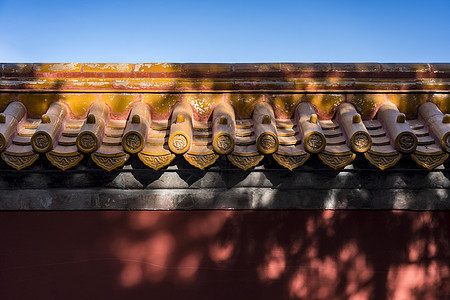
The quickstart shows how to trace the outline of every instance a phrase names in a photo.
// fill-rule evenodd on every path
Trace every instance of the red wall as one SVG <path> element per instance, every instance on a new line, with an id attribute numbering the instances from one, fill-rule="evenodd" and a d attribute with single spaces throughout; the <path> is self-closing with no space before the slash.
<path id="1" fill-rule="evenodd" d="M 450 299 L 450 249 L 449 236 L 450 212 L 360 211 L 229 211 L 113 212 L 0 212 L 0 299 L 246 299 Z"/>

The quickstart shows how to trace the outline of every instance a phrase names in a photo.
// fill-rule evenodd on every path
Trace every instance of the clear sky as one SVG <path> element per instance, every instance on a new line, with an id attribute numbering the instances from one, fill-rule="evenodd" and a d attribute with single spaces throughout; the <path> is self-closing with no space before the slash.
<path id="1" fill-rule="evenodd" d="M 112 0 L 71 1 L 67 0 L 49 1 L 0 0 L 0 61 L 5 62 L 325 62 L 450 62 L 450 0 L 434 1 L 398 1 L 392 0 L 354 1 L 290 1 L 280 0 L 238 1 L 168 0 L 164 1 Z"/>

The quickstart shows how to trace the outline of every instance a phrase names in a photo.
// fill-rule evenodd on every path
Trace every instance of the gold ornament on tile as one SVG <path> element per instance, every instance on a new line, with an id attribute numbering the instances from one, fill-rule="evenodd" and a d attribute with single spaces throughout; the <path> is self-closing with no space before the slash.
<path id="1" fill-rule="evenodd" d="M 187 148 L 188 144 L 187 138 L 183 135 L 181 134 L 177 134 L 173 136 L 172 143 L 173 148 L 181 152 Z"/>
<path id="2" fill-rule="evenodd" d="M 275 160 L 276 161 L 282 166 L 292 171 L 294 169 L 302 165 L 309 159 L 310 155 L 309 153 L 306 153 L 302 155 L 282 155 L 274 152 L 273 156 Z"/>
<path id="3" fill-rule="evenodd" d="M 358 133 L 354 135 L 352 141 L 354 148 L 358 151 L 363 152 L 367 151 L 370 147 L 370 142 L 369 138 L 366 134 L 362 133 Z"/>
<path id="4" fill-rule="evenodd" d="M 356 155 L 356 154 L 353 153 L 344 155 L 332 155 L 324 153 L 320 153 L 319 155 L 319 159 L 325 164 L 330 167 L 336 170 L 344 167 L 348 165 L 355 159 Z"/>
<path id="5" fill-rule="evenodd" d="M 138 153 L 138 156 L 141 161 L 146 165 L 155 170 L 157 170 L 163 167 L 168 165 L 172 162 L 175 157 L 174 153 L 169 153 L 165 155 L 149 155 L 141 153 Z"/>
<path id="6" fill-rule="evenodd" d="M 307 141 L 307 145 L 306 145 L 308 149 L 314 151 L 319 151 L 322 147 L 323 149 L 324 142 L 323 137 L 318 134 L 312 134 L 308 137 Z"/>
<path id="7" fill-rule="evenodd" d="M 32 137 L 33 148 L 38 151 L 40 152 L 44 152 L 48 150 L 51 146 L 51 143 L 48 135 L 44 133 L 41 132 Z"/>
<path id="8" fill-rule="evenodd" d="M 220 156 L 214 153 L 203 155 L 195 155 L 187 153 L 185 154 L 184 155 L 185 159 L 192 165 L 198 168 L 203 169 L 215 163 L 216 161 L 219 157 Z"/>
<path id="9" fill-rule="evenodd" d="M 441 153 L 436 155 L 426 155 L 420 154 L 416 152 L 416 153 L 411 154 L 412 159 L 419 165 L 429 170 L 433 169 L 442 164 L 448 159 L 449 155 L 449 154 L 445 153 Z"/>
<path id="10" fill-rule="evenodd" d="M 263 155 L 249 156 L 243 156 L 232 154 L 231 154 L 227 156 L 228 160 L 234 165 L 240 168 L 245 171 L 259 164 L 264 157 Z"/>
<path id="11" fill-rule="evenodd" d="M 129 158 L 129 154 L 121 154 L 112 156 L 106 155 L 102 155 L 97 153 L 93 153 L 91 156 L 94 162 L 100 167 L 108 171 L 111 171 L 119 167 L 123 166 L 128 159 Z"/>
<path id="12" fill-rule="evenodd" d="M 141 148 L 142 144 L 142 141 L 140 136 L 134 133 L 129 133 L 125 138 L 125 143 L 127 148 L 132 152 L 134 152 L 140 148 Z"/>
<path id="13" fill-rule="evenodd" d="M 408 151 L 412 150 L 415 144 L 415 140 L 413 136 L 409 134 L 403 134 L 399 139 L 399 146 L 402 150 L 407 151 Z"/>
<path id="14" fill-rule="evenodd" d="M 277 142 L 275 138 L 275 137 L 270 134 L 265 134 L 260 138 L 260 142 L 259 144 L 262 149 L 266 152 L 273 151 L 277 146 Z"/>
<path id="15" fill-rule="evenodd" d="M 384 170 L 393 166 L 401 159 L 402 155 L 398 153 L 390 155 L 380 155 L 370 152 L 369 152 L 364 153 L 364 154 L 367 160 L 373 165 L 379 168 L 379 169 Z"/>
<path id="16" fill-rule="evenodd" d="M 66 170 L 77 165 L 83 158 L 83 156 L 81 153 L 77 153 L 74 155 L 58 155 L 50 152 L 45 154 L 47 158 L 53 165 L 62 170 Z"/>
<path id="17" fill-rule="evenodd" d="M 83 134 L 80 138 L 79 136 L 78 142 L 80 149 L 87 152 L 92 151 L 95 149 L 97 143 L 95 137 L 91 134 Z"/>
<path id="18" fill-rule="evenodd" d="M 20 170 L 31 165 L 37 160 L 39 156 L 38 154 L 18 155 L 13 155 L 6 153 L 2 153 L 1 155 L 4 161 L 10 166 L 18 170 Z"/>
<path id="19" fill-rule="evenodd" d="M 233 142 L 231 138 L 227 135 L 225 134 L 223 134 L 219 136 L 218 135 L 216 143 L 216 147 L 220 150 L 221 154 L 226 153 L 231 150 L 233 146 Z"/>

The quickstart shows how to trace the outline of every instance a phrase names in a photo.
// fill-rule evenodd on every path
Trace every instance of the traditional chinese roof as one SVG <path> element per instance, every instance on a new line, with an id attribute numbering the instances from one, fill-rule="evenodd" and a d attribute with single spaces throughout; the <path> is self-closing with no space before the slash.
<path id="1" fill-rule="evenodd" d="M 41 155 L 62 171 L 76 166 L 87 156 L 100 167 L 109 171 L 123 166 L 131 156 L 136 156 L 147 166 L 156 170 L 169 165 L 177 155 L 182 156 L 192 165 L 201 169 L 214 165 L 222 155 L 233 165 L 246 171 L 259 164 L 269 155 L 283 167 L 292 170 L 300 167 L 315 155 L 322 163 L 334 169 L 340 169 L 352 163 L 359 155 L 381 170 L 394 166 L 402 159 L 411 159 L 421 167 L 432 169 L 443 164 L 449 157 L 450 145 L 450 64 L 139 64 L 75 64 L 1 64 L 0 97 L 0 155 L 6 164 L 16 169 L 22 169 L 32 165 Z"/>

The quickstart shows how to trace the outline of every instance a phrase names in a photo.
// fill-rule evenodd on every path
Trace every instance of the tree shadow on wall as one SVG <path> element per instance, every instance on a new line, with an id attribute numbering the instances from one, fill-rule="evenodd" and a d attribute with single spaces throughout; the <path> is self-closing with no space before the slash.
<path id="1" fill-rule="evenodd" d="M 448 232 L 450 221 L 449 212 L 375 211 L 181 211 L 151 212 L 145 211 L 121 212 L 42 212 L 3 213 L 0 222 L 2 233 L 1 237 L 3 248 L 17 251 L 4 251 L 0 270 L 3 295 L 21 299 L 34 295 L 33 299 L 93 299 L 97 297 L 112 299 L 134 298 L 183 299 L 431 299 L 446 299 L 450 294 L 450 246 Z"/>

